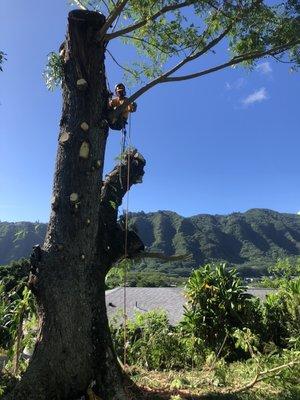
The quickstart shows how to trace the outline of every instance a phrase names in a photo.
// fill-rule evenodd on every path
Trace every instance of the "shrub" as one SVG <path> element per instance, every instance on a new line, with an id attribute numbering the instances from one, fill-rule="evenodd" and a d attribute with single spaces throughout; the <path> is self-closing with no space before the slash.
<path id="1" fill-rule="evenodd" d="M 126 334 L 126 362 L 130 365 L 137 365 L 149 369 L 161 370 L 164 369 L 180 369 L 191 366 L 199 361 L 199 357 L 194 353 L 195 344 L 192 338 L 184 337 L 180 329 L 170 326 L 165 311 L 154 310 L 146 313 L 137 313 L 134 320 L 127 321 Z M 112 325 L 111 330 L 116 352 L 120 359 L 123 359 L 124 349 L 124 327 Z"/>
<path id="2" fill-rule="evenodd" d="M 289 281 L 286 281 L 279 291 L 276 293 L 272 293 L 268 295 L 264 304 L 264 322 L 266 329 L 266 340 L 274 342 L 278 347 L 288 347 L 291 343 L 294 347 L 299 348 L 300 342 L 299 338 L 300 336 L 300 278 Z"/>
<path id="3" fill-rule="evenodd" d="M 220 264 L 214 265 L 208 264 L 192 273 L 186 285 L 186 294 L 188 301 L 184 314 L 184 318 L 182 324 L 183 329 L 197 338 L 202 339 L 206 347 L 210 349 L 223 354 L 229 351 L 234 355 L 235 351 L 233 332 L 237 329 L 249 328 L 258 334 L 262 329 L 262 316 L 259 300 L 253 298 L 246 293 L 246 288 L 242 283 L 235 269 L 228 269 L 225 264 Z"/>
<path id="4" fill-rule="evenodd" d="M 25 347 L 32 347 L 35 341 L 36 331 L 32 328 L 37 326 L 36 309 L 36 304 L 32 292 L 28 289 L 25 278 L 22 274 L 24 265 L 21 263 L 12 263 L 9 267 L 13 269 L 13 274 L 8 276 L 2 280 L 0 287 L 0 318 L 1 322 L 0 335 L 0 347 L 5 351 L 9 361 L 7 365 L 15 374 L 19 373 L 20 367 L 26 367 L 26 365 L 22 366 L 20 362 L 22 353 Z"/>

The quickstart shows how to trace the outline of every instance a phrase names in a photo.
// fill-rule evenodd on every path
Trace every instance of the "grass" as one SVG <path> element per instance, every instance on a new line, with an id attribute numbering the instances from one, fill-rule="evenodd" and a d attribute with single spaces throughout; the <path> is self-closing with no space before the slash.
<path id="1" fill-rule="evenodd" d="M 131 380 L 127 392 L 132 392 L 136 385 L 139 389 L 137 396 L 133 395 L 135 399 L 160 400 L 265 400 L 300 400 L 300 351 L 292 350 L 283 350 L 279 353 L 274 352 L 267 355 L 257 354 L 252 358 L 245 360 L 228 363 L 214 356 L 208 356 L 205 362 L 201 367 L 178 371 L 172 370 L 157 371 L 153 370 L 148 370 L 138 366 L 127 366 L 126 371 Z M 0 399 L 7 392 L 11 390 L 17 382 L 17 378 L 12 375 L 7 368 L 0 374 Z M 252 384 L 256 376 L 259 380 L 250 387 L 246 387 Z"/>
<path id="2" fill-rule="evenodd" d="M 241 388 L 252 382 L 256 375 L 258 366 L 264 371 L 283 364 L 282 360 L 277 359 L 277 363 L 273 360 L 266 362 L 262 365 L 258 364 L 252 360 L 227 364 L 221 360 L 212 367 L 206 365 L 201 370 L 183 371 L 150 371 L 135 367 L 128 368 L 127 372 L 131 378 L 141 390 L 145 399 L 154 400 L 193 400 L 260 400 L 264 399 L 271 400 L 300 400 L 300 369 L 299 364 L 292 367 L 287 367 L 276 373 L 264 375 L 264 379 L 249 389 L 239 393 L 235 393 Z"/>
<path id="3" fill-rule="evenodd" d="M 135 399 L 160 400 L 269 400 L 300 400 L 300 369 L 299 365 L 292 368 L 288 368 L 277 374 L 254 385 L 251 389 L 241 393 L 233 393 L 238 389 L 252 381 L 256 373 L 255 363 L 249 361 L 226 364 L 221 360 L 212 367 L 206 365 L 201 370 L 183 371 L 150 371 L 142 369 L 138 367 L 127 367 L 127 373 L 140 390 L 140 395 Z M 11 374 L 0 374 L 0 397 L 14 386 L 17 381 Z"/>

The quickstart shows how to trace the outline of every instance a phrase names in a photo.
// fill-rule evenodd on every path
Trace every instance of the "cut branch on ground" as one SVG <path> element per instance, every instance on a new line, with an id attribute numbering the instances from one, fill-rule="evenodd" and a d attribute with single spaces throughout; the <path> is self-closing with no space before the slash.
<path id="1" fill-rule="evenodd" d="M 294 361 L 287 363 L 273 368 L 268 370 L 262 371 L 257 373 L 252 381 L 245 385 L 235 390 L 230 391 L 231 394 L 237 394 L 248 390 L 254 387 L 256 384 L 265 379 L 278 375 L 284 370 L 300 364 L 300 361 Z"/>

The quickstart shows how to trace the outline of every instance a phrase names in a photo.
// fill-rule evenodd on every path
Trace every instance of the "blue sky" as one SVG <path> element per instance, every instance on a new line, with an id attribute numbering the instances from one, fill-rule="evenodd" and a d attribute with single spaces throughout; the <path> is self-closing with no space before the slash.
<path id="1" fill-rule="evenodd" d="M 290 73 L 288 65 L 276 63 L 269 59 L 260 60 L 259 66 L 251 72 L 238 68 L 225 70 L 196 80 L 158 86 L 138 100 L 138 111 L 132 118 L 132 144 L 137 147 L 147 160 L 146 172 L 143 185 L 136 185 L 130 194 L 130 211 L 171 210 L 186 216 L 202 213 L 224 214 L 256 207 L 273 209 L 279 211 L 295 213 L 300 210 L 299 109 L 300 73 Z M 48 221 L 61 105 L 61 94 L 59 89 L 52 93 L 48 92 L 43 81 L 42 73 L 49 52 L 58 48 L 64 37 L 68 7 L 64 0 L 53 0 L 49 3 L 36 0 L 22 1 L 1 0 L 0 49 L 6 51 L 8 60 L 0 77 L 0 220 L 16 221 L 21 220 Z M 114 130 L 110 135 L 106 155 L 106 171 L 112 169 L 120 149 L 120 134 Z M 122 79 L 122 71 L 107 57 L 106 67 L 111 87 Z M 119 43 L 114 43 L 110 49 L 122 61 L 131 53 Z"/>

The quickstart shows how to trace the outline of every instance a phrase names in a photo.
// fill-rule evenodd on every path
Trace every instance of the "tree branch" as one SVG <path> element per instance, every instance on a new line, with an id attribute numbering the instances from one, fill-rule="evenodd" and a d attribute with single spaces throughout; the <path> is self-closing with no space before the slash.
<path id="1" fill-rule="evenodd" d="M 154 21 L 162 15 L 170 11 L 176 10 L 190 5 L 194 2 L 193 0 L 189 0 L 178 4 L 169 5 L 164 7 L 156 13 L 134 24 L 127 27 L 106 35 L 105 38 L 106 41 L 109 41 L 117 37 L 124 35 L 133 31 L 140 28 L 145 25 L 150 21 Z"/>
<path id="2" fill-rule="evenodd" d="M 205 70 L 192 74 L 181 76 L 173 77 L 169 77 L 170 74 L 173 73 L 187 63 L 189 61 L 186 61 L 189 56 L 178 64 L 173 68 L 167 72 L 156 78 L 138 90 L 132 95 L 127 99 L 126 105 L 122 105 L 121 110 L 117 109 L 118 115 L 125 109 L 128 104 L 134 101 L 149 90 L 158 84 L 162 83 L 180 81 L 197 78 L 207 74 L 221 70 L 227 67 L 241 63 L 248 60 L 261 58 L 268 55 L 272 56 L 280 53 L 286 50 L 295 45 L 300 44 L 300 41 L 294 41 L 284 45 L 278 46 L 263 52 L 257 52 L 247 53 L 234 57 L 227 62 Z M 202 52 L 201 50 L 201 55 L 209 50 L 212 46 L 206 46 Z"/>
<path id="3" fill-rule="evenodd" d="M 197 52 L 194 51 L 191 53 L 176 65 L 166 72 L 148 83 L 137 91 L 127 99 L 125 100 L 123 104 L 113 111 L 112 116 L 118 118 L 126 107 L 132 102 L 149 90 L 158 84 L 161 83 L 167 82 L 168 76 L 172 74 L 181 68 L 187 63 L 196 59 L 202 56 L 212 48 L 218 44 L 228 33 L 231 29 L 234 23 L 231 23 L 221 34 L 214 39 L 209 42 L 204 48 Z M 205 32 L 204 32 L 202 36 L 205 36 Z"/>
<path id="4" fill-rule="evenodd" d="M 121 205 L 123 197 L 133 184 L 140 183 L 144 173 L 144 167 L 146 162 L 142 155 L 135 149 L 128 149 L 121 156 L 122 159 L 119 165 L 118 165 L 108 174 L 106 179 L 104 180 L 101 192 L 101 205 L 109 205 L 115 209 Z"/>
<path id="5" fill-rule="evenodd" d="M 151 43 L 148 41 L 142 38 L 137 37 L 128 35 L 122 35 L 122 37 L 123 37 L 139 41 L 143 43 L 148 46 L 151 46 L 155 48 L 163 53 L 170 55 L 170 53 L 165 50 L 161 47 L 155 44 Z"/>
<path id="6" fill-rule="evenodd" d="M 195 53 L 194 51 L 173 67 L 141 88 L 128 98 L 127 102 L 123 104 L 120 108 L 116 110 L 117 115 L 121 114 L 124 108 L 125 109 L 128 104 L 134 101 L 143 94 L 149 90 L 153 87 L 160 83 L 166 82 L 168 77 L 189 62 L 194 60 L 202 56 L 212 48 L 218 44 L 228 33 L 232 29 L 233 24 L 231 23 L 219 36 L 209 42 L 204 48 L 199 51 Z"/>
<path id="7" fill-rule="evenodd" d="M 106 1 L 104 0 L 102 0 L 104 5 L 105 5 L 106 9 L 107 9 L 108 13 L 110 13 L 110 9 Z"/>
<path id="8" fill-rule="evenodd" d="M 107 31 L 114 22 L 118 17 L 121 13 L 125 7 L 129 0 L 119 0 L 119 1 L 116 5 L 116 6 L 112 11 L 111 13 L 107 18 L 105 23 L 99 32 L 97 40 L 101 41 L 105 35 Z"/>
<path id="9" fill-rule="evenodd" d="M 107 49 L 106 50 L 107 52 L 118 67 L 131 74 L 134 78 L 138 78 L 137 77 L 136 73 L 135 73 L 131 70 L 121 65 L 116 59 L 111 52 Z"/>
<path id="10" fill-rule="evenodd" d="M 128 149 L 122 156 L 121 162 L 112 171 L 106 178 L 102 185 L 100 201 L 99 226 L 100 226 L 97 242 L 99 243 L 98 254 L 106 254 L 107 260 L 106 267 L 106 271 L 110 270 L 111 265 L 127 255 L 128 257 L 140 251 L 144 251 L 144 247 L 143 243 L 136 233 L 132 230 L 126 231 L 124 225 L 118 222 L 118 208 L 122 203 L 123 197 L 133 184 L 140 183 L 144 173 L 145 160 L 139 152 L 135 149 Z"/>
<path id="11" fill-rule="evenodd" d="M 227 62 L 205 70 L 195 73 L 182 76 L 172 77 L 167 77 L 163 82 L 173 82 L 187 80 L 196 78 L 225 68 L 231 66 L 241 63 L 245 61 L 252 60 L 266 56 L 270 55 L 271 56 L 281 53 L 291 47 L 295 45 L 300 44 L 300 41 L 293 41 L 295 42 L 288 43 L 284 45 L 278 46 L 263 52 L 257 52 L 247 53 L 237 56 L 233 57 L 232 59 Z"/>
<path id="12" fill-rule="evenodd" d="M 79 8 L 83 10 L 88 10 L 82 3 L 80 0 L 73 0 L 74 2 L 78 7 Z"/>
<path id="13" fill-rule="evenodd" d="M 259 372 L 256 374 L 253 380 L 244 386 L 232 391 L 230 391 L 230 394 L 237 394 L 247 390 L 251 388 L 257 383 L 270 376 L 269 375 L 269 374 L 274 375 L 276 375 L 283 370 L 287 368 L 291 367 L 295 365 L 299 365 L 300 361 L 293 361 L 265 371 Z"/>

